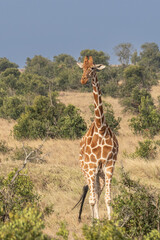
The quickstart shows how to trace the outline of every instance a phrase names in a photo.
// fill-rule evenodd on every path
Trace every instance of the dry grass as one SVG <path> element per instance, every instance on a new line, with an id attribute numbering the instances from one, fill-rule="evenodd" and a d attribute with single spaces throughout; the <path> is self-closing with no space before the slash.
<path id="1" fill-rule="evenodd" d="M 45 232 L 53 237 L 58 229 L 58 222 L 65 220 L 68 222 L 68 227 L 71 232 L 79 233 L 84 223 L 90 223 L 90 211 L 88 201 L 86 201 L 82 218 L 82 223 L 78 223 L 77 219 L 78 213 L 78 209 L 70 211 L 78 200 L 81 194 L 82 187 L 84 184 L 84 179 L 81 173 L 78 162 L 79 148 L 79 140 L 69 141 L 71 140 L 48 140 L 44 142 L 43 151 L 45 157 L 46 163 L 37 164 L 35 163 L 28 163 L 28 172 L 35 184 L 36 190 L 41 195 L 42 207 L 44 207 L 48 204 L 53 204 L 53 209 L 54 211 L 50 216 L 46 217 L 46 225 Z M 122 112 L 122 108 L 117 100 L 110 97 L 104 97 L 103 100 L 112 104 L 116 117 L 122 117 L 121 126 L 118 137 L 120 148 L 114 176 L 118 179 L 119 169 L 122 163 L 127 171 L 130 171 L 132 178 L 139 179 L 145 184 L 150 185 L 160 188 L 160 165 L 159 158 L 160 154 L 158 154 L 155 160 L 151 160 L 147 162 L 141 159 L 133 159 L 125 157 L 124 152 L 130 153 L 134 152 L 139 140 L 142 140 L 142 137 L 134 135 L 133 134 L 128 126 L 128 121 L 131 117 L 131 115 Z M 66 104 L 72 103 L 81 110 L 81 114 L 90 125 L 90 114 L 89 105 L 94 103 L 92 93 L 65 92 L 61 92 L 59 98 L 59 99 Z M 6 120 L 0 119 L 0 136 L 1 140 L 5 140 L 10 148 L 14 149 L 22 146 L 22 143 L 14 139 L 11 132 L 15 123 L 13 120 L 9 122 Z M 2 175 L 6 175 L 8 173 L 15 167 L 21 165 L 22 161 L 13 161 L 10 153 L 5 155 L 0 154 L 0 170 Z M 28 145 L 33 147 L 37 147 L 42 143 L 41 139 L 36 141 L 25 141 L 23 145 Z M 101 218 L 105 216 L 106 211 L 103 197 L 102 195 L 100 210 L 100 214 Z M 158 96 L 159 86 L 152 89 L 152 94 L 155 94 L 155 98 Z"/>

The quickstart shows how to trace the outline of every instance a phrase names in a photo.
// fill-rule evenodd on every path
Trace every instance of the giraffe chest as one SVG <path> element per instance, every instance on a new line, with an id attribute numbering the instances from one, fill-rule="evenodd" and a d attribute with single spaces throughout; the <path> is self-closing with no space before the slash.
<path id="1" fill-rule="evenodd" d="M 92 133 L 92 131 L 88 131 L 88 132 L 84 138 L 82 139 L 81 148 L 81 152 L 80 157 L 81 165 L 82 169 L 86 170 L 92 168 L 97 168 L 102 167 L 106 164 L 108 160 L 113 158 L 115 153 L 116 153 L 117 149 L 116 141 L 115 141 L 114 137 L 111 136 L 106 134 L 105 136 L 100 134 L 96 132 Z"/>

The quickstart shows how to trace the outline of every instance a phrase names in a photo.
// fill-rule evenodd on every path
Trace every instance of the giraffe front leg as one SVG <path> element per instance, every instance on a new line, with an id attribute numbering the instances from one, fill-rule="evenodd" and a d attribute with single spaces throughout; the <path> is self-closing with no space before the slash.
<path id="1" fill-rule="evenodd" d="M 107 206 L 108 219 L 111 220 L 111 205 L 110 207 L 111 203 L 111 182 L 113 174 L 115 160 L 109 160 L 105 169 L 105 185 L 106 189 L 105 196 L 106 208 Z"/>

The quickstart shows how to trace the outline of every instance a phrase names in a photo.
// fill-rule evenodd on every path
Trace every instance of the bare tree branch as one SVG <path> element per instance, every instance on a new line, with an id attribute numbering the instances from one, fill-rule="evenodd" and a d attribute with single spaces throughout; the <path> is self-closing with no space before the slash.
<path id="1" fill-rule="evenodd" d="M 36 159 L 38 154 L 42 148 L 46 139 L 44 139 L 42 143 L 37 149 L 33 150 L 28 153 L 27 152 L 23 142 L 22 146 L 23 148 L 23 149 L 25 153 L 25 157 L 22 167 L 17 170 L 14 175 L 11 181 L 10 185 L 12 185 L 19 174 L 26 166 L 28 161 L 31 160 Z M 36 157 L 35 155 L 32 157 L 31 158 L 32 154 L 36 154 Z"/>

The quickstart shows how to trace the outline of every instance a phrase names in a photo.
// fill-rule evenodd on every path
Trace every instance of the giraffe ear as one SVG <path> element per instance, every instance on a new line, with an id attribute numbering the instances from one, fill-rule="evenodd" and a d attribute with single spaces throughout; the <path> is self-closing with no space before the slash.
<path id="1" fill-rule="evenodd" d="M 79 62 L 77 62 L 77 65 L 81 68 L 83 68 L 83 63 Z"/>
<path id="2" fill-rule="evenodd" d="M 99 69 L 99 71 L 104 69 L 106 66 L 101 64 L 96 64 L 95 66 L 98 71 Z"/>

